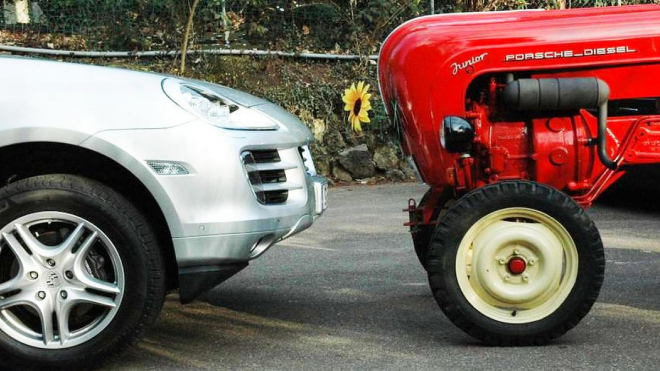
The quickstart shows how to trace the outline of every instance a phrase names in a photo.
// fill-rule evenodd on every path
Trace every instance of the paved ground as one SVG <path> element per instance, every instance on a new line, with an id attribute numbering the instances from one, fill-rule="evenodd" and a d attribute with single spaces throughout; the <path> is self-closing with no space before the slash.
<path id="1" fill-rule="evenodd" d="M 273 248 L 249 267 L 193 304 L 181 306 L 174 295 L 168 298 L 159 322 L 140 345 L 102 370 L 470 370 L 498 370 L 521 369 L 544 370 L 657 370 L 660 366 L 659 340 L 660 328 L 660 203 L 642 187 L 623 200 L 621 192 L 611 194 L 604 202 L 589 211 L 601 231 L 606 248 L 607 266 L 606 280 L 598 302 L 588 316 L 573 330 L 548 346 L 508 348 L 486 347 L 474 341 L 451 324 L 438 308 L 427 285 L 425 274 L 417 262 L 409 235 L 402 225 L 407 217 L 401 211 L 409 197 L 420 198 L 426 188 L 418 184 L 339 188 L 330 191 L 330 209 L 311 229 Z"/>

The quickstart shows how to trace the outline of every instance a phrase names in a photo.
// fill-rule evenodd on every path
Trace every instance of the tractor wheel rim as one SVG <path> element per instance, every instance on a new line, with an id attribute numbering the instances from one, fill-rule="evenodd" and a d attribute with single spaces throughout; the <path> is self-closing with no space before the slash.
<path id="1" fill-rule="evenodd" d="M 11 263 L 0 268 L 0 330 L 15 340 L 32 347 L 47 349 L 60 349 L 73 347 L 88 341 L 106 329 L 119 310 L 124 292 L 125 279 L 124 271 L 118 251 L 112 242 L 97 226 L 78 216 L 61 212 L 37 212 L 14 220 L 1 229 L 0 259 Z"/>
<path id="2" fill-rule="evenodd" d="M 469 303 L 482 314 L 497 321 L 514 324 L 528 323 L 540 320 L 554 313 L 565 301 L 575 284 L 578 273 L 578 254 L 574 241 L 566 230 L 557 220 L 546 214 L 537 210 L 525 208 L 509 208 L 496 211 L 480 219 L 470 228 L 461 241 L 457 252 L 456 271 L 459 287 Z"/>

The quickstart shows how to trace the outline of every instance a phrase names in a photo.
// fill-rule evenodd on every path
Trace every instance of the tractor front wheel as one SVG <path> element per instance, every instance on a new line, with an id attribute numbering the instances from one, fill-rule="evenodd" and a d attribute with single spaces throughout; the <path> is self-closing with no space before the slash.
<path id="1" fill-rule="evenodd" d="M 442 218 L 433 235 L 428 256 L 427 271 L 435 299 L 452 322 L 472 336 L 490 344 L 501 345 L 542 344 L 563 334 L 577 324 L 588 312 L 597 298 L 603 281 L 605 261 L 603 247 L 598 231 L 586 212 L 568 196 L 552 188 L 538 183 L 522 181 L 511 181 L 496 183 L 470 192 L 456 202 Z"/>

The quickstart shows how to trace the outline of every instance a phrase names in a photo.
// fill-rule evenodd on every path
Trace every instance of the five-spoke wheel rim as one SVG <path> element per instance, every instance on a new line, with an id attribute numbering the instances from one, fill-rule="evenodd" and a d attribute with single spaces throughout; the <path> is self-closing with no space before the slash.
<path id="1" fill-rule="evenodd" d="M 526 208 L 506 208 L 494 212 L 478 220 L 467 232 L 459 245 L 456 262 L 456 273 L 460 289 L 470 304 L 483 315 L 501 322 L 515 324 L 528 323 L 540 320 L 556 312 L 569 295 L 576 281 L 578 273 L 578 254 L 574 241 L 566 230 L 557 220 L 540 211 Z"/>
<path id="2" fill-rule="evenodd" d="M 12 221 L 1 229 L 0 256 L 0 330 L 17 341 L 30 346 L 49 349 L 58 349 L 76 346 L 88 341 L 103 331 L 110 323 L 119 309 L 124 292 L 125 275 L 119 254 L 113 243 L 97 226 L 78 216 L 61 212 L 48 211 L 29 214 Z"/>

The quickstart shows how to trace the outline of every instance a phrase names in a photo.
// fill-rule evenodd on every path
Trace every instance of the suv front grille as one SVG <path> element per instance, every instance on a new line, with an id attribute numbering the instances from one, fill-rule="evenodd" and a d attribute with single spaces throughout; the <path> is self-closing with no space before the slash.
<path id="1" fill-rule="evenodd" d="M 284 170 L 267 170 L 265 171 L 260 171 L 259 174 L 261 178 L 262 183 L 283 183 L 287 181 L 286 175 Z"/>
<path id="2" fill-rule="evenodd" d="M 265 204 L 282 204 L 286 202 L 288 198 L 288 192 L 289 191 L 286 190 L 282 191 L 270 191 L 265 193 Z"/>
<path id="3" fill-rule="evenodd" d="M 256 150 L 254 151 L 250 151 L 254 158 L 257 163 L 270 163 L 279 162 L 280 160 L 279 152 L 276 150 Z"/>
<path id="4" fill-rule="evenodd" d="M 241 157 L 246 174 L 256 198 L 261 204 L 268 205 L 274 205 L 286 203 L 289 197 L 289 191 L 297 189 L 302 189 L 302 186 L 294 183 L 288 182 L 286 171 L 299 168 L 296 164 L 286 162 L 281 160 L 278 150 L 249 150 L 242 152 Z"/>

